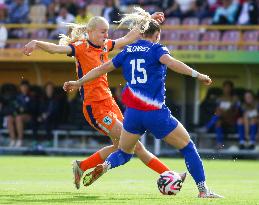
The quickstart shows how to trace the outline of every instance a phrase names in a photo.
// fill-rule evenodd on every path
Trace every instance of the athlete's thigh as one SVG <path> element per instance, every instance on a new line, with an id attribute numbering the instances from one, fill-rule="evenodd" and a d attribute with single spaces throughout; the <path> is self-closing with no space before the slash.
<path id="1" fill-rule="evenodd" d="M 114 125 L 110 131 L 108 136 L 110 137 L 114 145 L 118 145 L 119 143 L 121 133 L 122 129 L 122 122 L 117 119 L 116 120 L 116 121 Z"/>
<path id="2" fill-rule="evenodd" d="M 135 134 L 128 132 L 124 129 L 122 129 L 119 145 L 119 148 L 125 152 L 128 153 L 132 153 L 133 155 L 135 147 L 137 143 L 140 138 L 141 135 L 137 134 Z"/>
<path id="3" fill-rule="evenodd" d="M 114 130 L 113 128 L 116 124 L 116 131 L 121 125 L 117 122 L 121 122 L 123 118 L 122 114 L 114 99 L 110 98 L 102 101 L 94 102 L 93 102 L 89 105 L 85 105 L 83 108 L 84 115 L 86 119 L 92 127 L 96 129 L 100 132 L 106 135 L 110 136 L 119 137 L 118 131 L 114 133 Z"/>
<path id="4" fill-rule="evenodd" d="M 164 141 L 173 146 L 177 148 L 177 149 L 181 149 L 185 147 L 190 141 L 190 137 L 187 131 L 184 127 L 179 121 L 177 127 L 168 134 L 164 139 Z"/>
<path id="5" fill-rule="evenodd" d="M 143 119 L 144 112 L 142 111 L 137 110 L 132 108 L 127 108 L 124 113 L 123 129 L 130 133 L 134 134 L 141 135 L 145 133 L 146 129 L 143 125 L 142 119 Z"/>
<path id="6" fill-rule="evenodd" d="M 163 108 L 163 109 L 151 111 L 146 112 L 145 116 L 143 120 L 145 128 L 151 132 L 157 139 L 162 139 L 165 137 L 173 130 L 177 127 L 178 122 L 171 114 L 170 110 L 167 108 Z"/>

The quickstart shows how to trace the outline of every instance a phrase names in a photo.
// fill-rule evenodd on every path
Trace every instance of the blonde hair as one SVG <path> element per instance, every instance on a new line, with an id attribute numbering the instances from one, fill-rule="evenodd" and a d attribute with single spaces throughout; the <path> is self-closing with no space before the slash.
<path id="1" fill-rule="evenodd" d="M 128 25 L 129 30 L 136 29 L 141 33 L 143 34 L 149 27 L 149 25 L 152 20 L 152 18 L 150 14 L 143 9 L 139 7 L 134 7 L 134 12 L 129 14 L 125 14 L 122 16 L 124 16 L 120 21 L 114 22 L 119 24 L 118 28 L 124 24 Z"/>
<path id="2" fill-rule="evenodd" d="M 65 36 L 67 35 L 61 34 L 59 36 L 60 38 L 59 45 L 67 45 L 71 43 L 79 40 L 88 39 L 88 35 L 87 32 L 94 29 L 98 24 L 103 23 L 109 24 L 106 19 L 100 16 L 95 16 L 90 19 L 88 23 L 83 25 L 79 24 L 71 23 L 65 25 L 71 29 L 71 31 L 70 36 Z M 123 14 L 124 17 L 119 21 L 114 22 L 119 24 L 118 28 L 124 24 L 126 24 L 130 30 L 135 29 L 136 29 L 142 34 L 149 29 L 150 24 L 153 20 L 150 14 L 143 9 L 139 7 L 135 7 L 133 13 L 127 14 Z"/>
<path id="3" fill-rule="evenodd" d="M 81 24 L 69 23 L 65 25 L 71 30 L 70 35 L 59 34 L 59 39 L 60 37 L 59 44 L 60 45 L 67 45 L 73 42 L 80 40 L 88 39 L 88 35 L 87 32 L 92 30 L 95 29 L 96 25 L 101 24 L 99 23 L 104 23 L 109 25 L 106 19 L 100 16 L 96 16 L 91 18 L 87 24 Z"/>

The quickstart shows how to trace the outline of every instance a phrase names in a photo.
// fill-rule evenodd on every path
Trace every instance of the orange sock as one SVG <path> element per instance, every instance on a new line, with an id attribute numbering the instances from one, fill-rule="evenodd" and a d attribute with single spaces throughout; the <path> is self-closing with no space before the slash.
<path id="1" fill-rule="evenodd" d="M 171 170 L 156 157 L 155 157 L 153 158 L 148 162 L 147 166 L 156 172 L 160 174 L 166 171 L 167 171 Z"/>
<path id="2" fill-rule="evenodd" d="M 87 171 L 85 170 L 95 167 L 99 164 L 103 163 L 104 161 L 101 157 L 99 153 L 100 152 L 97 152 L 95 153 L 84 160 L 80 163 L 80 167 L 83 171 Z"/>

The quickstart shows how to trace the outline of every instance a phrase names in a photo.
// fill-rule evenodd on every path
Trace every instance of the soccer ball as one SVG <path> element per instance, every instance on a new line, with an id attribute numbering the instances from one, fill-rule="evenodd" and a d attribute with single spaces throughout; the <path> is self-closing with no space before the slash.
<path id="1" fill-rule="evenodd" d="M 173 171 L 166 171 L 162 173 L 157 181 L 157 185 L 160 192 L 164 195 L 175 195 L 181 190 L 183 181 L 182 180 L 181 176 L 177 173 Z"/>

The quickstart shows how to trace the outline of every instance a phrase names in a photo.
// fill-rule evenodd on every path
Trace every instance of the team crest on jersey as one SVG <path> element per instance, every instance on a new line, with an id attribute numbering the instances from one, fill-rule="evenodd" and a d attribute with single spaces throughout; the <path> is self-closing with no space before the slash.
<path id="1" fill-rule="evenodd" d="M 108 51 L 107 44 L 103 47 L 103 52 L 107 52 Z"/>
<path id="2" fill-rule="evenodd" d="M 112 121 L 112 119 L 108 116 L 107 116 L 103 118 L 103 122 L 107 125 L 111 125 Z"/>

